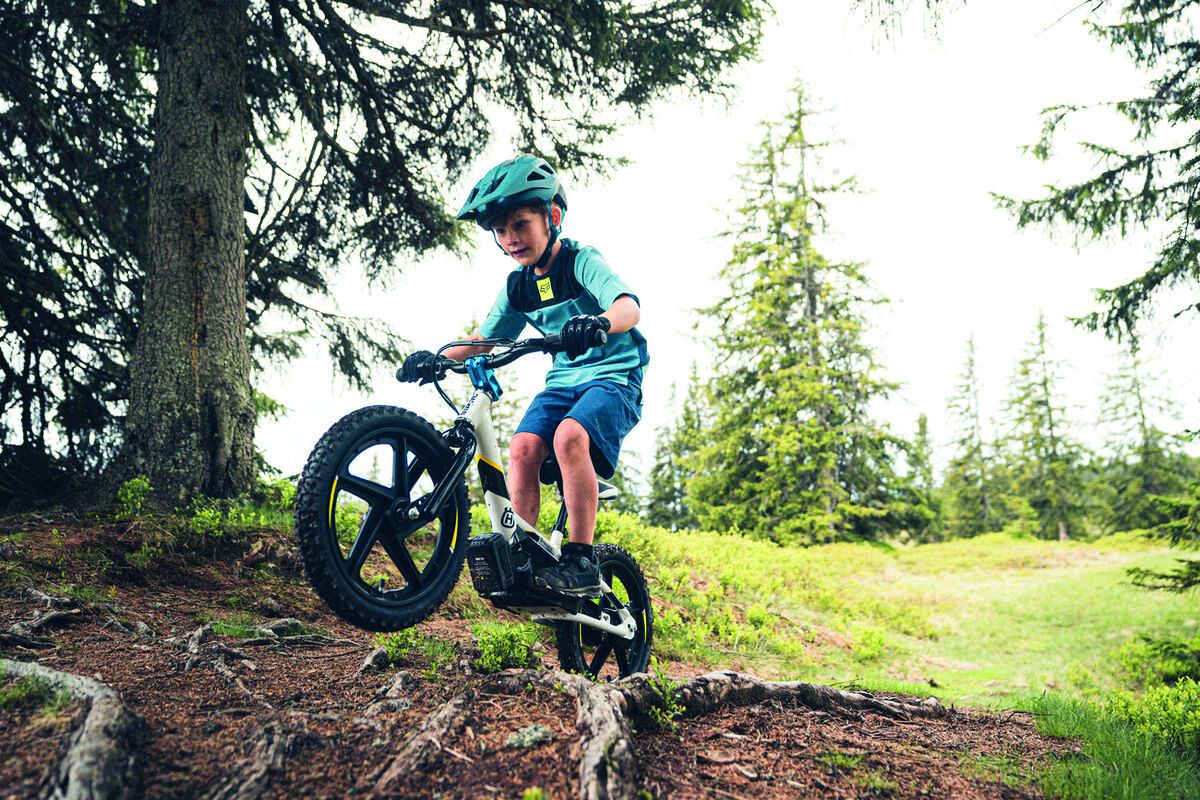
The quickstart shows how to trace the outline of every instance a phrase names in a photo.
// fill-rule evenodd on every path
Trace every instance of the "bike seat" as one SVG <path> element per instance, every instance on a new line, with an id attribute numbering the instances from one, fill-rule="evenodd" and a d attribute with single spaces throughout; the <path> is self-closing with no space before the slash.
<path id="1" fill-rule="evenodd" d="M 539 479 L 542 484 L 556 486 L 561 484 L 562 478 L 561 471 L 554 454 L 552 452 L 541 464 L 539 472 Z M 597 478 L 598 485 L 599 499 L 604 500 L 613 499 L 620 494 L 619 487 L 601 478 Z"/>

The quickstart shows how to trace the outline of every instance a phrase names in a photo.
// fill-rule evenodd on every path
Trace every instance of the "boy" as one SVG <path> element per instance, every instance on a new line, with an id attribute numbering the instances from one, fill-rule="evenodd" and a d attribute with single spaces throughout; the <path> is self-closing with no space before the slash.
<path id="1" fill-rule="evenodd" d="M 565 192 L 552 167 L 542 158 L 524 154 L 492 168 L 474 188 L 456 218 L 470 220 L 491 231 L 499 248 L 517 263 L 483 323 L 469 339 L 516 338 L 528 322 L 544 335 L 561 332 L 566 351 L 556 355 L 546 380 L 547 388 L 535 397 L 510 442 L 508 486 L 515 512 L 526 521 L 536 521 L 540 504 L 539 469 L 552 447 L 563 475 L 564 497 L 570 519 L 569 538 L 558 566 L 537 571 L 533 579 L 540 588 L 572 595 L 596 597 L 600 595 L 599 576 L 592 545 L 598 500 L 597 474 L 608 479 L 614 473 L 621 442 L 641 417 L 641 382 L 648 359 L 645 339 L 634 327 L 640 319 L 640 301 L 594 249 L 559 237 L 561 221 L 567 207 Z M 406 358 L 402 373 L 409 379 L 430 377 L 436 367 L 431 353 L 422 350 Z M 458 361 L 493 349 L 486 346 L 461 346 L 445 350 L 444 356 Z M 608 331 L 607 344 L 593 347 L 597 332 Z"/>

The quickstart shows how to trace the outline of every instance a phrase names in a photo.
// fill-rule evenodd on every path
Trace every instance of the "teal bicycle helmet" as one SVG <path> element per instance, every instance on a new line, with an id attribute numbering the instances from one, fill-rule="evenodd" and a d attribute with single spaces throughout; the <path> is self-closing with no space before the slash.
<path id="1" fill-rule="evenodd" d="M 472 190 L 466 203 L 456 216 L 460 220 L 473 220 L 486 229 L 490 228 L 489 222 L 502 213 L 522 206 L 555 203 L 565 213 L 567 206 L 564 189 L 554 170 L 547 161 L 536 156 L 526 154 L 505 161 L 488 171 Z"/>
<path id="2" fill-rule="evenodd" d="M 550 206 L 555 203 L 565 214 L 567 207 L 565 191 L 555 171 L 547 161 L 534 155 L 524 154 L 500 164 L 488 171 L 472 190 L 465 204 L 455 218 L 462 220 L 473 220 L 483 228 L 490 230 L 492 222 L 500 215 L 517 208 L 534 205 L 544 205 L 550 228 L 549 243 L 534 267 L 539 269 L 547 262 L 560 232 L 559 226 L 554 224 Z"/>

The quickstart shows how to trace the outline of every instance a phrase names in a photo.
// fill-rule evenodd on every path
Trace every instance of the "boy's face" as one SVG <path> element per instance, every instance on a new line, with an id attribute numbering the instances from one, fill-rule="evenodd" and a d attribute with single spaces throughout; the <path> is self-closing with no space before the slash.
<path id="1" fill-rule="evenodd" d="M 513 211 L 503 218 L 494 221 L 491 226 L 497 241 L 507 254 L 523 266 L 534 264 L 542 254 L 549 243 L 550 230 L 544 213 L 540 213 L 528 208 L 522 208 Z M 559 216 L 557 207 L 552 207 L 552 213 Z"/>

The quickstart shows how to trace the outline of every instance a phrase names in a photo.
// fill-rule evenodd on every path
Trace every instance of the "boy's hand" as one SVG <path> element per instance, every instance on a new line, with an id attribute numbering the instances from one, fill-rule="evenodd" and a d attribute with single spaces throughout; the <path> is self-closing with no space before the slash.
<path id="1" fill-rule="evenodd" d="M 566 322 L 560 333 L 566 355 L 572 360 L 583 354 L 597 344 L 597 334 L 602 331 L 607 332 L 611 323 L 607 318 L 590 315 L 577 315 Z"/>
<path id="2" fill-rule="evenodd" d="M 397 372 L 397 380 L 403 382 L 418 382 L 423 385 L 432 381 L 437 375 L 436 365 L 437 359 L 432 352 L 425 350 L 420 350 L 409 355 L 405 360 L 402 366 Z"/>

